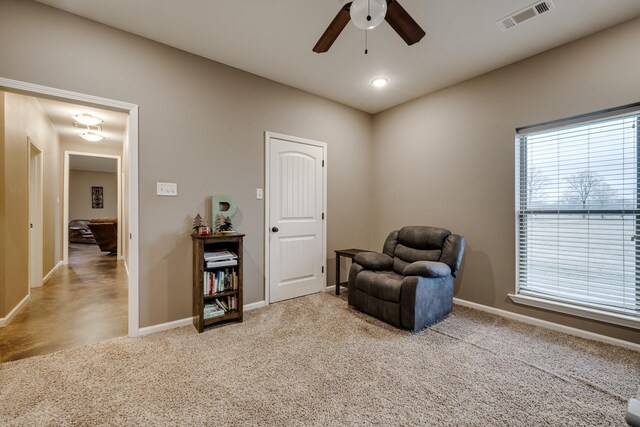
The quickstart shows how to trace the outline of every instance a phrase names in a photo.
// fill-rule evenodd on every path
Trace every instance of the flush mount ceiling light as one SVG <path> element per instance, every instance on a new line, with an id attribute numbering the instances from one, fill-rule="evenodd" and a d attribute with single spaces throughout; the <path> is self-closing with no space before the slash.
<path id="1" fill-rule="evenodd" d="M 354 0 L 351 5 L 350 10 L 350 16 L 353 23 L 357 28 L 365 30 L 373 29 L 380 25 L 384 19 L 387 11 L 387 4 L 386 0 Z"/>
<path id="2" fill-rule="evenodd" d="M 92 142 L 98 142 L 103 140 L 104 136 L 98 132 L 92 130 L 88 130 L 80 134 L 81 137 L 86 140 Z"/>
<path id="3" fill-rule="evenodd" d="M 83 114 L 79 114 L 72 116 L 72 119 L 76 122 L 85 126 L 96 126 L 100 125 L 103 121 L 103 120 L 95 116 L 93 116 L 89 114 L 81 113 Z"/>
<path id="4" fill-rule="evenodd" d="M 372 85 L 377 88 L 381 88 L 387 85 L 388 83 L 388 79 L 385 77 L 378 77 L 374 79 L 371 82 Z"/>

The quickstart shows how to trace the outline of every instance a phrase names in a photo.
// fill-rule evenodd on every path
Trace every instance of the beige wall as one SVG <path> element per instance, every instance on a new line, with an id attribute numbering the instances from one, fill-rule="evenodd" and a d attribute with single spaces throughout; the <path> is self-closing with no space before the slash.
<path id="1" fill-rule="evenodd" d="M 5 154 L 4 107 L 5 99 L 4 92 L 0 92 L 0 164 L 2 167 L 2 172 L 0 172 L 0 318 L 5 317 L 9 310 L 6 310 L 5 303 L 6 273 L 5 267 L 6 227 L 5 189 Z"/>
<path id="2" fill-rule="evenodd" d="M 468 243 L 462 270 L 455 291 L 458 298 L 639 343 L 640 331 L 632 330 L 513 304 L 506 295 L 515 289 L 515 164 L 515 128 L 623 105 L 640 101 L 640 56 L 637 51 L 640 41 L 640 18 L 628 23 L 421 98 L 374 116 L 374 201 L 373 244 L 380 248 L 388 231 L 406 224 L 425 224 L 445 227 L 465 236 Z"/>
<path id="3" fill-rule="evenodd" d="M 102 217 L 118 217 L 117 200 L 117 173 L 109 172 L 97 172 L 91 171 L 71 170 L 69 176 L 69 220 L 78 219 L 90 219 Z M 98 186 L 103 187 L 103 209 L 92 209 L 92 186 Z M 113 163 L 117 162 L 114 158 Z"/>
<path id="4" fill-rule="evenodd" d="M 61 216 L 60 157 L 60 147 L 57 135 L 39 103 L 35 98 L 6 92 L 4 106 L 5 110 L 4 131 L 5 156 L 4 169 L 5 178 L 4 187 L 5 193 L 4 198 L 6 218 L 5 243 L 6 247 L 11 247 L 11 251 L 5 251 L 5 315 L 15 307 L 28 293 L 28 231 L 29 217 L 28 188 L 28 153 L 29 137 L 41 148 L 43 153 L 43 276 L 53 269 L 60 260 L 61 225 L 60 220 Z"/>
<path id="5" fill-rule="evenodd" d="M 5 315 L 13 309 L 28 293 L 28 219 L 29 215 L 28 206 L 28 147 L 24 126 L 16 122 L 15 117 L 23 114 L 11 106 L 11 94 L 6 93 L 5 98 L 5 192 L 6 226 L 5 244 L 11 247 L 11 251 L 5 252 Z"/>
<path id="6" fill-rule="evenodd" d="M 257 302 L 264 299 L 263 237 L 264 225 L 263 201 L 255 199 L 256 187 L 264 188 L 264 131 L 272 131 L 328 142 L 328 251 L 344 246 L 371 246 L 371 115 L 241 71 L 29 1 L 1 0 L 0 5 L 0 76 L 123 101 L 139 105 L 140 297 L 140 325 L 144 327 L 191 316 L 191 245 L 189 236 L 193 218 L 198 212 L 210 218 L 210 196 L 216 194 L 228 194 L 236 200 L 239 209 L 233 220 L 239 230 L 247 234 L 245 242 L 245 303 Z M 157 181 L 178 182 L 178 198 L 162 198 L 154 195 Z"/>

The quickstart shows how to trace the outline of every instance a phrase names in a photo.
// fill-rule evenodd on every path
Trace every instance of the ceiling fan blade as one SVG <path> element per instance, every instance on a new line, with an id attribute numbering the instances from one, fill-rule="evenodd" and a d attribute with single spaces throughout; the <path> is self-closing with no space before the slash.
<path id="1" fill-rule="evenodd" d="M 424 37 L 426 33 L 396 0 L 387 0 L 387 11 L 385 19 L 390 25 L 407 44 L 410 45 L 417 43 Z"/>
<path id="2" fill-rule="evenodd" d="M 347 2 L 338 13 L 315 45 L 313 51 L 317 53 L 322 53 L 327 52 L 350 20 L 350 15 L 349 10 L 352 2 Z"/>

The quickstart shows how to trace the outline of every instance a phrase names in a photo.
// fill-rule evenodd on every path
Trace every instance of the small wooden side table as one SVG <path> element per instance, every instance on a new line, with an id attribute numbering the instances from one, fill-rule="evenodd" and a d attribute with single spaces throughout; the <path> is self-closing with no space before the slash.
<path id="1" fill-rule="evenodd" d="M 347 249 L 335 250 L 336 258 L 336 286 L 335 291 L 336 295 L 340 295 L 340 286 L 349 284 L 347 282 L 340 283 L 340 258 L 343 257 L 351 259 L 359 253 L 364 252 L 371 252 L 366 250 L 360 249 L 350 248 L 352 249 Z"/>

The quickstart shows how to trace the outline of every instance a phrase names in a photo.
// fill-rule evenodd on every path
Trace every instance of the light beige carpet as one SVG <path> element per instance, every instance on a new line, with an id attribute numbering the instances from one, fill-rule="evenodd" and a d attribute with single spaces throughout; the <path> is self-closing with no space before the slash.
<path id="1" fill-rule="evenodd" d="M 397 330 L 349 308 L 344 301 L 326 293 L 271 305 L 245 314 L 245 322 L 197 334 L 191 326 L 139 338 L 122 338 L 1 365 L 0 425 L 409 425 L 432 426 L 472 425 L 477 426 L 623 426 L 626 399 L 636 394 L 640 378 L 640 353 L 580 339 L 458 307 L 448 319 L 429 329 L 415 334 Z"/>

